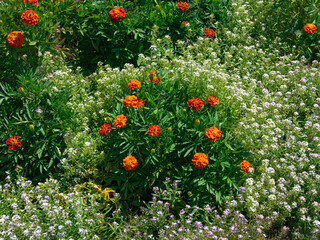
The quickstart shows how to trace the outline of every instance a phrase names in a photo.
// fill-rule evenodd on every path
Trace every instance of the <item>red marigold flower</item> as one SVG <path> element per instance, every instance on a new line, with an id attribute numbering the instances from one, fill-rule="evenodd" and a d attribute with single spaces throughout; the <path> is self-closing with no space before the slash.
<path id="1" fill-rule="evenodd" d="M 28 0 L 28 4 L 32 4 L 37 5 L 38 4 L 38 0 Z M 27 4 L 27 0 L 24 0 L 24 3 Z"/>
<path id="2" fill-rule="evenodd" d="M 156 136 L 160 134 L 161 130 L 159 126 L 157 125 L 153 125 L 149 127 L 148 130 L 148 134 L 151 136 Z"/>
<path id="3" fill-rule="evenodd" d="M 100 128 L 100 131 L 99 132 L 101 136 L 106 136 L 112 129 L 110 124 L 105 124 L 107 123 L 103 124 Z"/>
<path id="4" fill-rule="evenodd" d="M 125 10 L 123 8 L 119 7 L 117 7 L 113 8 L 113 9 L 109 11 L 109 15 L 112 21 L 114 22 L 118 22 L 122 20 L 122 18 L 124 18 L 126 14 Z"/>
<path id="5" fill-rule="evenodd" d="M 189 9 L 188 4 L 189 3 L 185 2 L 180 1 L 177 5 L 178 10 L 181 11 L 185 11 Z"/>
<path id="6" fill-rule="evenodd" d="M 140 87 L 141 82 L 137 80 L 133 80 L 129 82 L 128 85 L 129 89 L 132 90 L 133 90 Z"/>
<path id="7" fill-rule="evenodd" d="M 205 37 L 212 38 L 214 37 L 214 30 L 209 28 L 205 28 L 203 32 L 203 34 Z"/>
<path id="8" fill-rule="evenodd" d="M 119 115 L 114 119 L 113 124 L 116 128 L 123 127 L 126 125 L 127 119 L 123 114 L 121 115 Z"/>
<path id="9" fill-rule="evenodd" d="M 18 147 L 22 147 L 21 141 L 17 139 L 19 139 L 19 136 L 12 136 L 14 137 L 9 137 L 6 141 L 6 143 L 8 146 L 9 151 L 10 149 L 14 150 L 18 150 Z"/>
<path id="10" fill-rule="evenodd" d="M 204 105 L 204 104 L 201 99 L 197 98 L 193 98 L 189 100 L 188 101 L 187 103 L 189 108 L 190 106 L 192 111 L 196 111 L 198 107 L 199 111 Z"/>
<path id="11" fill-rule="evenodd" d="M 242 170 L 246 173 L 248 173 L 251 166 L 249 162 L 245 160 L 243 161 L 242 161 L 240 165 L 241 165 L 241 170 Z"/>
<path id="12" fill-rule="evenodd" d="M 219 140 L 221 136 L 222 132 L 219 130 L 214 126 L 206 130 L 205 135 L 210 141 L 214 142 Z"/>
<path id="13" fill-rule="evenodd" d="M 23 45 L 25 37 L 24 36 L 22 32 L 18 31 L 14 31 L 10 33 L 7 37 L 7 43 L 10 47 L 14 48 L 21 47 Z"/>
<path id="14" fill-rule="evenodd" d="M 139 103 L 138 98 L 134 95 L 130 95 L 132 96 L 127 96 L 123 101 L 124 106 L 127 107 L 134 107 L 134 108 L 138 107 Z"/>
<path id="15" fill-rule="evenodd" d="M 180 27 L 183 28 L 187 26 L 185 25 L 190 25 L 188 21 L 184 21 L 182 22 Z"/>
<path id="16" fill-rule="evenodd" d="M 144 107 L 145 106 L 145 102 L 143 100 L 139 99 L 138 102 L 138 107 Z"/>
<path id="17" fill-rule="evenodd" d="M 36 25 L 38 22 L 38 15 L 32 10 L 28 10 L 24 12 L 21 17 L 23 23 L 25 23 L 27 25 Z"/>
<path id="18" fill-rule="evenodd" d="M 208 159 L 207 155 L 203 153 L 196 153 L 193 158 L 192 161 L 193 164 L 196 168 L 201 169 L 205 168 L 209 162 Z"/>
<path id="19" fill-rule="evenodd" d="M 217 97 L 214 95 L 210 95 L 206 100 L 210 105 L 214 107 L 218 105 L 219 101 Z"/>
<path id="20" fill-rule="evenodd" d="M 307 33 L 315 33 L 317 29 L 315 25 L 310 23 L 307 23 L 303 28 L 303 30 Z"/>
<path id="21" fill-rule="evenodd" d="M 151 72 L 150 70 L 150 74 L 152 77 L 155 73 L 155 71 L 153 69 Z"/>
<path id="22" fill-rule="evenodd" d="M 137 159 L 133 156 L 130 155 L 123 159 L 123 166 L 126 171 L 133 171 L 137 168 L 138 164 Z"/>
<path id="23" fill-rule="evenodd" d="M 158 80 L 157 76 L 153 76 L 153 81 L 156 85 L 160 82 L 158 81 L 161 81 L 161 79 Z M 150 77 L 148 81 L 151 82 Z"/>

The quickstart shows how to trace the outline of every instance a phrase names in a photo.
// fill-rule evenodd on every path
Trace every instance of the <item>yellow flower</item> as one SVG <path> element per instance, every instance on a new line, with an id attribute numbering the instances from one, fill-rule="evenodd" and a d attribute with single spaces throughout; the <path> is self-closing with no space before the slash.
<path id="1" fill-rule="evenodd" d="M 103 194 L 103 198 L 107 201 L 110 201 L 110 199 L 114 198 L 115 192 L 115 191 L 109 188 L 105 188 L 102 193 Z"/>

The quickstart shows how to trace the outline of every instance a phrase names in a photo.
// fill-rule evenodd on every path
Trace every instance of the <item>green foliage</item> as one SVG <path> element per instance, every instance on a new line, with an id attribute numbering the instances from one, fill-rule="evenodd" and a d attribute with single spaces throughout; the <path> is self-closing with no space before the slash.
<path id="1" fill-rule="evenodd" d="M 25 71 L 23 75 L 18 75 L 19 82 L 10 85 L 4 83 L 0 84 L 0 103 L 1 109 L 0 113 L 1 145 L 1 150 L 0 165 L 2 173 L 8 170 L 12 171 L 20 169 L 23 175 L 35 180 L 46 179 L 49 175 L 56 174 L 58 170 L 58 164 L 63 155 L 64 150 L 66 146 L 64 142 L 63 137 L 66 127 L 74 115 L 65 105 L 69 97 L 70 87 L 67 85 L 62 89 L 57 92 L 53 92 L 51 80 L 42 80 L 41 76 L 37 75 L 37 70 L 33 71 Z M 9 150 L 5 143 L 7 139 L 12 136 L 19 136 L 23 146 L 17 150 Z M 38 112 L 40 108 L 43 113 Z M 18 88 L 22 88 L 19 92 Z"/>
<path id="2" fill-rule="evenodd" d="M 104 164 L 99 169 L 106 169 L 109 173 L 102 176 L 106 186 L 116 184 L 123 200 L 134 199 L 153 187 L 162 183 L 167 176 L 171 176 L 175 179 L 180 181 L 183 189 L 183 193 L 190 203 L 204 204 L 213 201 L 221 203 L 223 198 L 228 195 L 231 189 L 236 189 L 241 179 L 240 166 L 244 153 L 233 137 L 228 134 L 232 123 L 225 119 L 219 119 L 220 105 L 212 107 L 207 103 L 201 110 L 191 111 L 186 102 L 196 95 L 203 100 L 207 97 L 200 90 L 192 96 L 187 94 L 188 86 L 180 81 L 166 78 L 166 72 L 158 72 L 157 77 L 162 80 L 157 85 L 145 79 L 141 79 L 141 87 L 133 91 L 124 89 L 122 99 L 133 94 L 147 103 L 145 107 L 131 108 L 125 107 L 121 100 L 117 99 L 111 111 L 108 115 L 112 119 L 119 115 L 124 114 L 128 120 L 125 127 L 114 128 L 106 137 L 102 137 L 102 147 L 106 154 Z M 209 158 L 209 163 L 207 167 L 200 170 L 192 166 L 192 158 L 196 152 L 205 153 Z M 135 156 L 139 164 L 138 168 L 133 172 L 126 172 L 122 166 L 122 160 L 129 155 Z M 205 135 L 206 130 L 215 125 L 222 133 L 222 137 L 216 142 L 211 142 Z M 148 136 L 148 128 L 153 125 L 158 125 L 162 132 L 157 136 Z M 187 191 L 192 191 L 191 197 L 187 197 Z M 196 119 L 200 121 L 199 125 L 195 124 Z M 101 125 L 105 122 L 101 121 Z"/>

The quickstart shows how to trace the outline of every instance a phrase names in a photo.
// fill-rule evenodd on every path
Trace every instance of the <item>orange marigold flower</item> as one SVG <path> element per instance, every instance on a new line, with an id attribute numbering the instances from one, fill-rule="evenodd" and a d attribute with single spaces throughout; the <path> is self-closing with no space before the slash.
<path id="1" fill-rule="evenodd" d="M 132 96 L 127 96 L 123 101 L 124 106 L 127 107 L 134 107 L 134 108 L 138 107 L 139 103 L 138 98 L 134 95 L 130 95 Z"/>
<path id="2" fill-rule="evenodd" d="M 206 100 L 210 105 L 214 107 L 218 105 L 219 101 L 217 97 L 214 95 L 210 95 Z"/>
<path id="3" fill-rule="evenodd" d="M 180 1 L 177 5 L 178 10 L 181 11 L 185 11 L 189 9 L 188 4 L 189 3 L 185 2 Z"/>
<path id="4" fill-rule="evenodd" d="M 181 24 L 181 28 L 183 28 L 187 25 L 190 25 L 188 21 L 183 21 Z"/>
<path id="5" fill-rule="evenodd" d="M 129 89 L 132 90 L 133 90 L 140 87 L 141 82 L 137 80 L 133 80 L 129 82 L 128 85 Z"/>
<path id="6" fill-rule="evenodd" d="M 242 170 L 246 173 L 248 173 L 251 166 L 249 162 L 245 160 L 243 161 L 242 161 L 240 165 L 241 165 L 241 170 Z"/>
<path id="7" fill-rule="evenodd" d="M 133 171 L 137 168 L 138 164 L 137 159 L 133 156 L 130 155 L 123 159 L 123 166 L 126 171 Z"/>
<path id="8" fill-rule="evenodd" d="M 14 150 L 18 150 L 18 147 L 22 147 L 21 141 L 17 139 L 19 139 L 19 136 L 12 136 L 14 137 L 9 137 L 6 141 L 6 143 L 8 146 L 9 151 L 10 149 Z"/>
<path id="9" fill-rule="evenodd" d="M 113 8 L 113 9 L 109 11 L 109 15 L 111 19 L 113 22 L 117 22 L 121 21 L 121 19 L 125 17 L 126 13 L 124 9 L 120 7 L 117 7 Z"/>
<path id="10" fill-rule="evenodd" d="M 139 99 L 138 100 L 138 107 L 144 107 L 145 106 L 145 102 L 143 100 Z"/>
<path id="11" fill-rule="evenodd" d="M 214 142 L 219 140 L 221 136 L 222 132 L 219 130 L 214 126 L 206 130 L 205 135 L 210 141 Z"/>
<path id="12" fill-rule="evenodd" d="M 157 125 L 153 125 L 149 127 L 148 130 L 148 134 L 151 136 L 156 136 L 160 134 L 161 130 L 159 126 Z"/>
<path id="13" fill-rule="evenodd" d="M 153 76 L 153 81 L 156 85 L 162 80 L 160 79 L 158 80 L 157 76 Z M 150 77 L 148 81 L 151 82 Z"/>
<path id="14" fill-rule="evenodd" d="M 113 124 L 116 128 L 123 127 L 126 125 L 127 119 L 123 114 L 121 115 L 119 115 L 114 119 Z"/>
<path id="15" fill-rule="evenodd" d="M 22 32 L 18 31 L 14 31 L 10 33 L 7 37 L 7 43 L 10 47 L 14 48 L 21 47 L 23 45 L 25 37 L 24 36 Z"/>
<path id="16" fill-rule="evenodd" d="M 38 0 L 28 0 L 28 4 L 33 4 L 33 2 L 36 6 L 38 4 Z M 27 0 L 24 0 L 24 3 L 27 4 Z"/>
<path id="17" fill-rule="evenodd" d="M 150 75 L 154 75 L 155 73 L 155 71 L 153 69 L 151 72 L 150 70 Z"/>
<path id="18" fill-rule="evenodd" d="M 24 12 L 21 16 L 22 22 L 26 24 L 27 25 L 36 25 L 38 22 L 38 15 L 32 10 L 28 10 Z"/>
<path id="19" fill-rule="evenodd" d="M 303 28 L 303 30 L 307 33 L 315 33 L 317 29 L 315 25 L 310 23 L 307 23 Z"/>
<path id="20" fill-rule="evenodd" d="M 100 131 L 99 132 L 101 136 L 106 136 L 112 129 L 110 124 L 105 124 L 107 123 L 103 124 L 100 128 Z"/>
<path id="21" fill-rule="evenodd" d="M 190 106 L 192 111 L 196 111 L 198 107 L 199 111 L 204 105 L 204 104 L 201 99 L 197 98 L 193 98 L 189 100 L 188 101 L 187 103 L 189 108 Z"/>
<path id="22" fill-rule="evenodd" d="M 203 34 L 205 37 L 212 38 L 214 37 L 214 30 L 209 28 L 205 28 L 203 32 Z"/>
<path id="23" fill-rule="evenodd" d="M 207 155 L 203 153 L 196 153 L 193 158 L 192 161 L 193 164 L 196 168 L 201 169 L 205 168 L 209 162 L 208 159 Z"/>

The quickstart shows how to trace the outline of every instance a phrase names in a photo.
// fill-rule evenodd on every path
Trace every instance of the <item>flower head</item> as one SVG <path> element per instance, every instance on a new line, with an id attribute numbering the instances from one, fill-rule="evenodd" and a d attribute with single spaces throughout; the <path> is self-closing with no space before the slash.
<path id="1" fill-rule="evenodd" d="M 214 107 L 218 105 L 219 101 L 217 97 L 214 95 L 210 95 L 206 100 L 210 105 Z"/>
<path id="2" fill-rule="evenodd" d="M 196 153 L 193 158 L 192 161 L 193 164 L 196 168 L 201 169 L 205 168 L 209 162 L 208 163 L 208 158 L 206 154 L 202 153 Z"/>
<path id="3" fill-rule="evenodd" d="M 24 2 L 26 5 L 28 1 L 28 4 L 32 4 L 37 5 L 38 4 L 38 0 L 24 0 Z"/>
<path id="4" fill-rule="evenodd" d="M 121 115 L 119 115 L 114 119 L 113 124 L 116 128 L 123 127 L 126 125 L 127 119 L 123 114 Z"/>
<path id="5" fill-rule="evenodd" d="M 145 106 L 145 102 L 143 100 L 139 99 L 138 100 L 138 107 L 144 107 Z"/>
<path id="6" fill-rule="evenodd" d="M 251 166 L 249 162 L 245 160 L 243 161 L 242 161 L 240 165 L 241 165 L 241 170 L 242 170 L 246 173 L 248 173 Z"/>
<path id="7" fill-rule="evenodd" d="M 206 130 L 205 135 L 210 141 L 214 142 L 219 140 L 221 136 L 222 132 L 219 130 L 214 126 Z"/>
<path id="8" fill-rule="evenodd" d="M 123 101 L 124 106 L 127 107 L 134 107 L 134 108 L 138 107 L 139 104 L 138 99 L 135 95 L 130 95 L 132 96 L 127 96 Z"/>
<path id="9" fill-rule="evenodd" d="M 148 134 L 151 136 L 156 136 L 160 134 L 161 130 L 159 126 L 157 125 L 153 125 L 149 127 L 148 130 Z"/>
<path id="10" fill-rule="evenodd" d="M 307 23 L 303 28 L 303 30 L 307 33 L 315 33 L 317 29 L 315 25 L 310 23 Z"/>
<path id="11" fill-rule="evenodd" d="M 18 31 L 14 31 L 10 33 L 7 37 L 7 43 L 10 47 L 14 48 L 21 47 L 23 45 L 25 37 L 24 36 L 22 32 Z"/>
<path id="12" fill-rule="evenodd" d="M 182 28 L 191 26 L 189 25 L 191 24 L 187 21 L 183 21 L 181 24 L 180 28 L 181 27 Z"/>
<path id="13" fill-rule="evenodd" d="M 43 110 L 39 108 L 35 110 L 38 115 L 42 114 L 43 112 Z"/>
<path id="14" fill-rule="evenodd" d="M 196 111 L 198 107 L 199 111 L 203 105 L 204 107 L 204 104 L 201 99 L 197 98 L 193 98 L 189 100 L 188 101 L 187 103 L 189 108 L 190 106 L 192 111 Z"/>
<path id="15" fill-rule="evenodd" d="M 123 159 L 123 166 L 126 171 L 133 171 L 137 168 L 138 164 L 137 159 L 133 156 L 130 155 Z"/>
<path id="16" fill-rule="evenodd" d="M 152 74 L 153 78 L 152 79 L 154 80 L 152 80 L 156 85 L 160 82 L 158 81 L 162 81 L 160 80 L 162 79 L 158 80 L 158 79 L 156 75 L 153 76 Z M 148 81 L 151 82 L 150 77 Z M 150 76 L 151 76 L 151 75 L 150 74 Z"/>
<path id="17" fill-rule="evenodd" d="M 203 34 L 205 37 L 212 38 L 214 37 L 214 30 L 209 28 L 205 28 L 203 32 Z"/>
<path id="18" fill-rule="evenodd" d="M 110 124 L 105 124 L 107 123 L 103 124 L 100 128 L 100 131 L 99 132 L 101 136 L 106 136 L 112 129 Z"/>
<path id="19" fill-rule="evenodd" d="M 180 1 L 179 3 L 178 1 L 177 7 L 179 11 L 185 11 L 189 9 L 188 4 L 189 3 Z"/>
<path id="20" fill-rule="evenodd" d="M 27 25 L 36 25 L 38 22 L 38 15 L 32 10 L 28 10 L 24 12 L 21 16 L 22 22 L 26 24 Z"/>
<path id="21" fill-rule="evenodd" d="M 10 149 L 14 150 L 18 150 L 18 147 L 22 147 L 21 141 L 17 139 L 19 139 L 19 136 L 12 136 L 14 137 L 9 137 L 6 141 L 6 143 L 8 146 L 9 151 Z"/>
<path id="22" fill-rule="evenodd" d="M 113 8 L 113 9 L 109 11 L 109 15 L 112 21 L 114 22 L 118 22 L 122 20 L 122 18 L 124 18 L 126 14 L 125 10 L 123 8 L 119 7 L 117 7 Z"/>
<path id="23" fill-rule="evenodd" d="M 129 82 L 128 85 L 129 89 L 132 90 L 133 90 L 140 87 L 141 82 L 137 80 L 133 80 Z"/>

